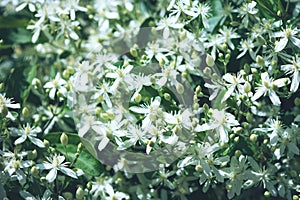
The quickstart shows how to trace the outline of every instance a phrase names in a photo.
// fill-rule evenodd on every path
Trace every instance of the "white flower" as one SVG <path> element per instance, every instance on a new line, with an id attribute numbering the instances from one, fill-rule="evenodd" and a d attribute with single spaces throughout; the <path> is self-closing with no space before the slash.
<path id="1" fill-rule="evenodd" d="M 57 91 L 61 93 L 64 97 L 65 96 L 67 95 L 67 91 L 65 87 L 63 86 L 67 83 L 66 82 L 65 80 L 61 78 L 60 73 L 57 73 L 57 74 L 54 80 L 51 81 L 46 83 L 43 87 L 50 90 L 49 95 L 49 96 L 53 101 L 55 96 L 55 95 Z"/>
<path id="2" fill-rule="evenodd" d="M 15 117 L 10 113 L 11 112 L 6 109 L 8 108 L 18 109 L 20 108 L 20 104 L 19 103 L 15 103 L 10 99 L 5 97 L 5 94 L 1 94 L 0 92 L 0 112 L 1 116 L 2 114 L 6 115 L 6 117 L 12 120 L 15 120 Z"/>
<path id="3" fill-rule="evenodd" d="M 110 89 L 113 94 L 115 93 L 118 87 L 121 82 L 123 83 L 126 82 L 126 78 L 129 74 L 133 67 L 132 65 L 129 65 L 123 68 L 118 68 L 114 66 L 110 66 L 113 71 L 114 72 L 111 72 L 107 73 L 105 77 L 115 79 L 113 84 Z"/>
<path id="4" fill-rule="evenodd" d="M 202 125 L 197 125 L 199 126 L 195 127 L 195 132 L 201 132 L 209 130 L 216 130 L 219 135 L 221 143 L 227 143 L 229 139 L 228 138 L 228 131 L 232 128 L 230 127 L 239 125 L 239 123 L 236 119 L 235 121 L 235 116 L 230 113 L 225 112 L 225 109 L 222 110 L 212 109 L 212 119 L 211 121 L 207 123 Z"/>
<path id="5" fill-rule="evenodd" d="M 129 110 L 135 112 L 135 113 L 144 114 L 145 116 L 145 117 L 142 122 L 142 128 L 145 129 L 151 125 L 151 123 L 161 116 L 162 116 L 163 113 L 161 108 L 160 107 L 161 99 L 159 96 L 154 98 L 154 101 L 152 98 L 150 105 L 145 104 L 140 107 L 134 106 L 130 107 Z"/>
<path id="6" fill-rule="evenodd" d="M 262 82 L 259 86 L 256 92 L 251 99 L 253 101 L 257 100 L 259 98 L 263 95 L 265 95 L 268 93 L 270 99 L 274 105 L 280 105 L 281 103 L 279 98 L 276 93 L 274 89 L 274 86 L 278 88 L 285 86 L 289 81 L 290 80 L 286 78 L 282 78 L 275 80 L 274 80 L 271 78 L 269 76 L 267 72 L 265 72 L 261 74 L 261 78 Z"/>
<path id="7" fill-rule="evenodd" d="M 37 128 L 32 129 L 28 123 L 23 129 L 18 129 L 13 127 L 9 128 L 9 129 L 12 134 L 12 135 L 21 136 L 16 140 L 15 140 L 14 144 L 16 145 L 20 144 L 24 142 L 28 139 L 34 144 L 41 148 L 44 148 L 45 146 L 43 142 L 39 139 L 37 138 L 37 134 L 41 132 L 42 131 L 40 127 L 35 127 Z"/>
<path id="8" fill-rule="evenodd" d="M 49 183 L 53 182 L 56 178 L 57 176 L 57 172 L 60 171 L 66 175 L 71 177 L 77 179 L 77 177 L 76 173 L 72 170 L 68 168 L 67 169 L 68 162 L 64 162 L 65 160 L 65 156 L 55 155 L 50 158 L 51 157 L 47 157 L 48 162 L 46 162 L 42 164 L 37 164 L 37 167 L 43 170 L 44 169 L 48 170 L 50 169 L 49 173 L 46 175 L 46 179 Z"/>
<path id="9" fill-rule="evenodd" d="M 170 29 L 169 31 L 170 26 L 172 28 L 178 29 L 183 27 L 184 25 L 185 24 L 177 23 L 175 22 L 177 21 L 176 17 L 167 17 L 169 18 L 164 18 L 159 21 L 157 25 L 156 30 L 162 30 L 163 28 L 163 36 L 165 39 L 169 37 Z"/>
<path id="10" fill-rule="evenodd" d="M 291 64 L 282 65 L 281 68 L 283 70 L 288 74 L 293 74 L 293 76 L 290 89 L 291 92 L 296 92 L 299 87 L 300 79 L 300 59 L 297 55 L 296 57 Z"/>
<path id="11" fill-rule="evenodd" d="M 223 78 L 226 82 L 229 82 L 226 85 L 228 89 L 224 95 L 222 102 L 226 101 L 234 92 L 236 89 L 237 88 L 239 92 L 241 92 L 243 91 L 243 87 L 242 83 L 245 83 L 245 79 L 242 77 L 241 73 L 238 73 L 237 76 L 234 76 L 228 73 L 224 75 Z"/>
<path id="12" fill-rule="evenodd" d="M 290 28 L 288 28 L 284 30 L 279 32 L 274 33 L 274 37 L 277 38 L 282 38 L 276 43 L 275 48 L 275 52 L 279 52 L 283 50 L 286 46 L 289 40 L 290 41 L 291 41 L 295 46 L 299 48 L 300 44 L 300 39 L 296 37 L 299 34 L 300 30 L 296 28 L 292 29 Z"/>

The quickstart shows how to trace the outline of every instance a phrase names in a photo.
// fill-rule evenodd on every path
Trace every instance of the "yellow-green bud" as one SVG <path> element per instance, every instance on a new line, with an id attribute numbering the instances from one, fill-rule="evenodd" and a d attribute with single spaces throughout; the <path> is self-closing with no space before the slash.
<path id="1" fill-rule="evenodd" d="M 73 198 L 73 194 L 70 192 L 65 192 L 61 195 L 67 200 L 72 200 Z"/>
<path id="2" fill-rule="evenodd" d="M 296 106 L 300 106 L 300 98 L 298 97 L 297 96 L 294 100 L 295 107 Z"/>
<path id="3" fill-rule="evenodd" d="M 4 84 L 2 83 L 0 83 L 0 92 L 2 92 L 4 88 Z"/>
<path id="4" fill-rule="evenodd" d="M 23 118 L 29 118 L 30 116 L 30 115 L 29 111 L 27 107 L 24 107 L 22 110 L 22 114 Z"/>
<path id="5" fill-rule="evenodd" d="M 215 64 L 214 59 L 211 55 L 207 54 L 206 59 L 206 64 L 210 67 L 214 66 Z"/>
<path id="6" fill-rule="evenodd" d="M 135 96 L 134 100 L 137 104 L 138 103 L 142 100 L 142 97 L 140 93 L 139 93 Z"/>
<path id="7" fill-rule="evenodd" d="M 33 166 L 30 170 L 31 175 L 36 176 L 38 175 L 39 171 L 37 167 L 35 166 Z"/>
<path id="8" fill-rule="evenodd" d="M 235 154 L 236 157 L 240 157 L 242 154 L 243 153 L 239 150 L 237 150 L 236 149 Z"/>
<path id="9" fill-rule="evenodd" d="M 82 187 L 78 187 L 76 191 L 76 199 L 81 199 L 79 200 L 83 199 L 84 195 L 84 191 L 83 191 Z"/>
<path id="10" fill-rule="evenodd" d="M 251 68 L 251 72 L 253 73 L 257 73 L 257 69 L 255 68 Z"/>
<path id="11" fill-rule="evenodd" d="M 159 64 L 160 66 L 164 66 L 165 64 L 165 60 L 161 58 L 160 60 L 159 58 Z"/>
<path id="12" fill-rule="evenodd" d="M 69 74 L 74 74 L 75 73 L 75 69 L 73 67 L 69 66 L 67 66 L 67 70 Z"/>
<path id="13" fill-rule="evenodd" d="M 263 144 L 266 144 L 264 145 L 268 144 L 268 140 L 266 139 L 264 139 L 263 142 Z"/>
<path id="14" fill-rule="evenodd" d="M 225 52 L 227 49 L 227 44 L 225 43 L 223 43 L 221 47 L 221 49 Z"/>
<path id="15" fill-rule="evenodd" d="M 92 183 L 90 182 L 88 182 L 86 186 L 87 190 L 91 191 L 90 190 L 92 189 Z"/>
<path id="16" fill-rule="evenodd" d="M 251 90 L 251 85 L 247 80 L 244 85 L 244 91 L 245 93 L 249 93 Z"/>
<path id="17" fill-rule="evenodd" d="M 50 145 L 49 141 L 45 139 L 44 138 L 43 142 L 45 146 L 45 148 L 48 148 Z"/>
<path id="18" fill-rule="evenodd" d="M 249 123 L 250 122 L 253 120 L 253 115 L 251 113 L 247 113 L 246 115 L 246 119 Z"/>
<path id="19" fill-rule="evenodd" d="M 237 136 L 234 138 L 234 142 L 237 142 L 235 143 L 239 142 L 239 136 Z"/>
<path id="20" fill-rule="evenodd" d="M 193 110 L 197 111 L 199 109 L 200 105 L 198 103 L 194 103 L 193 106 Z"/>
<path id="21" fill-rule="evenodd" d="M 233 139 L 235 136 L 235 134 L 230 134 L 229 137 L 231 139 Z"/>
<path id="22" fill-rule="evenodd" d="M 295 195 L 294 194 L 292 198 L 294 199 L 292 200 L 299 200 L 299 196 Z"/>
<path id="23" fill-rule="evenodd" d="M 68 79 L 70 76 L 69 72 L 66 70 L 64 70 L 62 74 L 62 77 L 66 79 Z"/>
<path id="24" fill-rule="evenodd" d="M 196 165 L 195 167 L 195 171 L 200 172 L 203 170 L 202 166 L 200 165 Z"/>
<path id="25" fill-rule="evenodd" d="M 263 56 L 257 55 L 256 60 L 257 64 L 262 67 L 265 66 L 265 62 L 263 58 L 261 57 Z"/>
<path id="26" fill-rule="evenodd" d="M 264 194 L 265 197 L 269 198 L 271 196 L 269 191 L 265 191 Z"/>
<path id="27" fill-rule="evenodd" d="M 231 184 L 227 184 L 226 187 L 227 190 L 231 190 L 232 189 L 232 185 Z"/>
<path id="28" fill-rule="evenodd" d="M 176 89 L 179 94 L 183 94 L 184 92 L 184 86 L 180 83 L 178 83 L 176 87 Z"/>
<path id="29" fill-rule="evenodd" d="M 60 137 L 60 141 L 63 146 L 66 146 L 68 143 L 68 138 L 67 134 L 66 134 L 63 132 Z"/>
<path id="30" fill-rule="evenodd" d="M 83 144 L 80 142 L 77 147 L 77 151 L 80 152 L 81 152 L 83 148 Z"/>
<path id="31" fill-rule="evenodd" d="M 131 49 L 130 47 L 130 53 L 133 57 L 137 57 L 138 55 L 137 48 L 136 50 L 133 46 Z"/>
<path id="32" fill-rule="evenodd" d="M 33 150 L 29 152 L 28 152 L 27 156 L 28 160 L 34 160 L 37 156 L 37 150 L 35 149 Z"/>
<path id="33" fill-rule="evenodd" d="M 45 178 L 44 176 L 40 178 L 41 183 L 42 182 L 46 182 L 46 176 Z"/>
<path id="34" fill-rule="evenodd" d="M 228 62 L 230 58 L 230 54 L 226 54 L 225 57 L 225 61 Z"/>
<path id="35" fill-rule="evenodd" d="M 204 103 L 203 106 L 204 111 L 208 111 L 209 109 L 209 108 L 208 104 Z"/>
<path id="36" fill-rule="evenodd" d="M 0 117 L 4 118 L 5 117 L 6 117 L 8 113 L 8 109 L 7 108 L 4 104 L 0 104 Z"/>
<path id="37" fill-rule="evenodd" d="M 203 72 L 204 72 L 205 75 L 210 76 L 212 71 L 211 70 L 209 67 L 205 67 Z"/>
<path id="38" fill-rule="evenodd" d="M 252 134 L 250 135 L 250 139 L 252 142 L 256 142 L 258 138 L 258 135 L 256 134 Z"/>
<path id="39" fill-rule="evenodd" d="M 96 107 L 95 109 L 95 113 L 96 115 L 100 115 L 101 113 L 101 108 L 100 107 Z"/>
<path id="40" fill-rule="evenodd" d="M 168 93 L 164 93 L 163 96 L 164 94 L 164 99 L 168 101 L 172 100 L 171 99 L 171 95 Z"/>

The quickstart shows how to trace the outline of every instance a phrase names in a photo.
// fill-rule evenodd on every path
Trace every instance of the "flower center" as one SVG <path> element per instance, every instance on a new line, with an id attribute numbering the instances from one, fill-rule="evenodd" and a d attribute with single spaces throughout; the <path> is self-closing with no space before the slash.
<path id="1" fill-rule="evenodd" d="M 285 30 L 286 36 L 289 40 L 290 39 L 292 35 L 292 30 L 289 28 Z"/>
<path id="2" fill-rule="evenodd" d="M 53 82 L 52 82 L 55 88 L 58 88 L 59 84 L 58 86 L 58 81 L 57 80 L 53 80 Z"/>
<path id="3" fill-rule="evenodd" d="M 268 82 L 266 81 L 264 81 L 263 84 L 266 88 L 270 88 L 270 86 Z"/>
<path id="4" fill-rule="evenodd" d="M 58 167 L 59 164 L 59 160 L 56 156 L 53 161 L 53 165 L 56 167 Z"/>

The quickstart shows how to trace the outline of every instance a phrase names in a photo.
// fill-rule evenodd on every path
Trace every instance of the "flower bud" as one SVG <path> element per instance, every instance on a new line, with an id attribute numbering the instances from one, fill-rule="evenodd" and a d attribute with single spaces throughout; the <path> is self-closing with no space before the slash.
<path id="1" fill-rule="evenodd" d="M 179 94 L 183 94 L 184 92 L 184 86 L 180 83 L 178 83 L 176 87 L 176 89 Z"/>
<path id="2" fill-rule="evenodd" d="M 204 72 L 205 75 L 210 76 L 212 71 L 211 70 L 209 67 L 205 67 L 203 72 Z"/>
<path id="3" fill-rule="evenodd" d="M 236 149 L 235 154 L 236 157 L 240 157 L 242 154 L 243 153 L 239 150 L 237 150 Z"/>
<path id="4" fill-rule="evenodd" d="M 264 194 L 265 197 L 269 198 L 270 196 L 270 192 L 269 191 L 265 191 Z"/>
<path id="5" fill-rule="evenodd" d="M 249 93 L 251 90 L 251 85 L 247 80 L 244 85 L 244 91 L 245 93 Z"/>
<path id="6" fill-rule="evenodd" d="M 137 104 L 138 103 L 142 100 L 142 97 L 140 93 L 139 93 L 135 96 L 134 100 Z"/>
<path id="7" fill-rule="evenodd" d="M 34 160 L 37 156 L 37 150 L 35 149 L 33 150 L 28 152 L 27 156 L 28 160 Z"/>
<path id="8" fill-rule="evenodd" d="M 300 98 L 298 97 L 297 96 L 294 100 L 295 107 L 296 106 L 300 106 Z"/>
<path id="9" fill-rule="evenodd" d="M 195 171 L 200 172 L 202 172 L 203 169 L 201 165 L 196 165 L 195 167 Z"/>
<path id="10" fill-rule="evenodd" d="M 22 110 L 22 114 L 23 118 L 29 118 L 30 116 L 30 115 L 29 111 L 27 107 L 24 107 Z"/>
<path id="11" fill-rule="evenodd" d="M 82 188 L 80 187 L 78 187 L 76 191 L 76 199 L 83 199 L 84 195 L 84 192 Z"/>
<path id="12" fill-rule="evenodd" d="M 92 188 L 92 183 L 90 182 L 89 181 L 86 185 L 87 190 L 90 191 Z"/>
<path id="13" fill-rule="evenodd" d="M 250 135 L 250 139 L 252 142 L 256 142 L 258 137 L 258 135 L 256 134 L 252 134 Z"/>
<path id="14" fill-rule="evenodd" d="M 237 142 L 235 143 L 239 142 L 239 136 L 237 136 L 234 138 L 234 142 Z"/>
<path id="15" fill-rule="evenodd" d="M 95 113 L 96 115 L 100 115 L 101 113 L 101 108 L 100 107 L 96 107 L 95 109 Z"/>
<path id="16" fill-rule="evenodd" d="M 77 152 L 81 152 L 83 148 L 83 144 L 80 142 L 77 147 Z"/>
<path id="17" fill-rule="evenodd" d="M 7 108 L 4 104 L 0 104 L 0 118 L 2 118 L 6 117 L 8 113 L 8 109 Z"/>
<path id="18" fill-rule="evenodd" d="M 295 200 L 299 200 L 299 196 L 295 195 L 293 195 L 292 199 Z"/>
<path id="19" fill-rule="evenodd" d="M 133 46 L 131 49 L 130 47 L 130 53 L 133 57 L 137 57 L 138 55 L 137 48 L 136 50 Z"/>
<path id="20" fill-rule="evenodd" d="M 206 59 L 206 64 L 210 67 L 214 66 L 215 64 L 214 59 L 211 55 L 207 54 Z"/>
<path id="21" fill-rule="evenodd" d="M 39 171 L 37 167 L 35 166 L 33 166 L 30 170 L 31 175 L 36 176 L 38 175 Z"/>
<path id="22" fill-rule="evenodd" d="M 168 101 L 172 100 L 171 99 L 171 95 L 168 93 L 164 93 L 163 96 L 164 94 L 164 99 Z"/>
<path id="23" fill-rule="evenodd" d="M 69 72 L 66 70 L 64 70 L 62 74 L 62 77 L 66 79 L 68 79 L 70 76 Z"/>
<path id="24" fill-rule="evenodd" d="M 263 58 L 259 55 L 257 55 L 256 60 L 257 64 L 262 67 L 265 66 L 265 62 Z"/>
<path id="25" fill-rule="evenodd" d="M 60 141 L 63 146 L 66 146 L 68 143 L 68 136 L 63 132 L 60 137 Z"/>
<path id="26" fill-rule="evenodd" d="M 45 148 L 48 148 L 50 145 L 49 141 L 45 139 L 44 138 L 43 142 L 45 146 Z"/>
<path id="27" fill-rule="evenodd" d="M 3 92 L 4 88 L 4 84 L 2 83 L 0 83 L 0 92 Z"/>
<path id="28" fill-rule="evenodd" d="M 70 192 L 65 192 L 61 195 L 67 200 L 72 200 L 73 198 L 73 194 Z"/>

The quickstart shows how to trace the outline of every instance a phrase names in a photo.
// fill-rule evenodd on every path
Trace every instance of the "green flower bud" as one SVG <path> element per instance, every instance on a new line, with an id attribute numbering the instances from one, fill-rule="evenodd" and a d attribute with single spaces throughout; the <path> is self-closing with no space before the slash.
<path id="1" fill-rule="evenodd" d="M 247 123 L 248 122 L 252 122 L 253 120 L 253 115 L 251 113 L 247 113 L 246 116 Z"/>
<path id="2" fill-rule="evenodd" d="M 96 115 L 100 115 L 102 110 L 101 109 L 100 107 L 96 107 L 95 109 L 95 113 Z"/>
<path id="3" fill-rule="evenodd" d="M 37 150 L 35 149 L 33 150 L 28 152 L 27 156 L 28 160 L 34 160 L 37 156 Z"/>
<path id="4" fill-rule="evenodd" d="M 79 200 L 83 199 L 84 195 L 84 191 L 83 191 L 82 187 L 78 187 L 76 191 L 76 199 L 81 199 Z"/>
<path id="5" fill-rule="evenodd" d="M 66 79 L 68 79 L 70 76 L 69 72 L 66 70 L 64 70 L 62 74 L 62 77 Z"/>
<path id="6" fill-rule="evenodd" d="M 294 100 L 295 107 L 296 106 L 300 106 L 300 98 L 298 97 L 297 96 Z"/>
<path id="7" fill-rule="evenodd" d="M 68 143 L 68 136 L 63 132 L 60 137 L 60 141 L 63 146 L 66 146 Z"/>
<path id="8" fill-rule="evenodd" d="M 164 94 L 164 99 L 168 101 L 172 100 L 171 99 L 171 95 L 168 93 L 164 93 L 163 96 Z"/>
<path id="9" fill-rule="evenodd" d="M 178 83 L 176 87 L 176 89 L 179 94 L 183 94 L 184 92 L 184 86 L 180 83 Z"/>
<path id="10" fill-rule="evenodd" d="M 8 109 L 7 108 L 4 104 L 0 104 L 0 118 L 2 118 L 6 117 L 8 113 Z"/>
<path id="11" fill-rule="evenodd" d="M 199 109 L 200 105 L 198 103 L 194 103 L 193 106 L 193 110 L 197 110 L 196 111 Z"/>
<path id="12" fill-rule="evenodd" d="M 293 195 L 292 199 L 295 200 L 299 200 L 299 196 L 295 195 Z"/>
<path id="13" fill-rule="evenodd" d="M 236 149 L 235 154 L 236 157 L 240 157 L 242 154 L 243 153 L 239 150 L 237 150 Z"/>
<path id="14" fill-rule="evenodd" d="M 204 103 L 203 106 L 203 110 L 207 112 L 209 109 L 209 108 L 208 104 Z"/>
<path id="15" fill-rule="evenodd" d="M 235 134 L 230 134 L 229 137 L 231 139 L 233 139 L 235 136 Z"/>
<path id="16" fill-rule="evenodd" d="M 65 192 L 61 195 L 67 200 L 72 200 L 73 198 L 73 194 L 70 192 Z"/>
<path id="17" fill-rule="evenodd" d="M 265 66 L 265 62 L 263 58 L 259 55 L 257 55 L 256 60 L 257 64 L 262 67 Z"/>
<path id="18" fill-rule="evenodd" d="M 159 65 L 162 66 L 166 65 L 165 64 L 165 60 L 161 58 L 159 61 Z"/>
<path id="19" fill-rule="evenodd" d="M 80 142 L 77 147 L 77 152 L 81 152 L 83 148 L 83 144 Z"/>
<path id="20" fill-rule="evenodd" d="M 249 64 L 247 62 L 244 66 L 244 70 L 246 74 L 250 73 L 250 69 L 251 69 Z"/>
<path id="21" fill-rule="evenodd" d="M 234 142 L 237 142 L 235 143 L 239 142 L 239 136 L 237 136 L 234 138 Z"/>
<path id="22" fill-rule="evenodd" d="M 223 43 L 221 47 L 221 48 L 224 52 L 227 51 L 227 44 L 225 43 Z"/>
<path id="23" fill-rule="evenodd" d="M 31 175 L 36 176 L 39 174 L 39 171 L 37 167 L 35 166 L 33 166 L 30 170 Z"/>
<path id="24" fill-rule="evenodd" d="M 247 80 L 244 85 L 244 91 L 245 93 L 249 93 L 251 90 L 251 85 Z"/>
<path id="25" fill-rule="evenodd" d="M 210 67 L 214 66 L 215 64 L 215 63 L 214 59 L 211 55 L 207 54 L 206 59 L 206 64 Z"/>
<path id="26" fill-rule="evenodd" d="M 50 145 L 49 141 L 45 139 L 44 138 L 43 142 L 45 146 L 45 148 L 48 148 Z"/>
<path id="27" fill-rule="evenodd" d="M 88 182 L 86 186 L 86 187 L 89 192 L 92 188 L 92 183 L 90 182 Z"/>
<path id="28" fill-rule="evenodd" d="M 0 92 L 3 92 L 4 88 L 4 84 L 2 83 L 0 83 Z"/>
<path id="29" fill-rule="evenodd" d="M 142 100 L 142 97 L 140 93 L 139 93 L 135 96 L 134 100 L 137 104 L 138 103 Z"/>
<path id="30" fill-rule="evenodd" d="M 227 190 L 231 190 L 232 189 L 232 185 L 231 184 L 227 184 L 226 187 Z"/>
<path id="31" fill-rule="evenodd" d="M 210 76 L 212 71 L 211 70 L 209 67 L 205 67 L 203 72 L 204 72 L 205 75 Z"/>
<path id="32" fill-rule="evenodd" d="M 22 110 L 22 114 L 23 118 L 29 118 L 30 117 L 30 113 L 27 107 L 24 107 Z"/>
<path id="33" fill-rule="evenodd" d="M 196 165 L 195 167 L 195 171 L 200 172 L 202 172 L 203 169 L 201 165 Z"/>
<path id="34" fill-rule="evenodd" d="M 42 182 L 46 182 L 46 180 L 47 182 L 46 177 L 44 177 L 44 176 L 40 178 L 41 183 Z"/>
<path id="35" fill-rule="evenodd" d="M 130 53 L 133 57 L 137 57 L 138 55 L 137 49 L 136 49 L 132 47 L 131 49 L 130 47 Z"/>
<path id="36" fill-rule="evenodd" d="M 225 61 L 228 62 L 230 58 L 230 54 L 226 54 L 225 57 Z"/>
<path id="37" fill-rule="evenodd" d="M 269 191 L 265 191 L 264 194 L 265 197 L 269 198 L 271 196 Z"/>
<path id="38" fill-rule="evenodd" d="M 250 139 L 252 142 L 256 142 L 258 138 L 258 135 L 256 134 L 252 134 L 250 135 Z"/>

